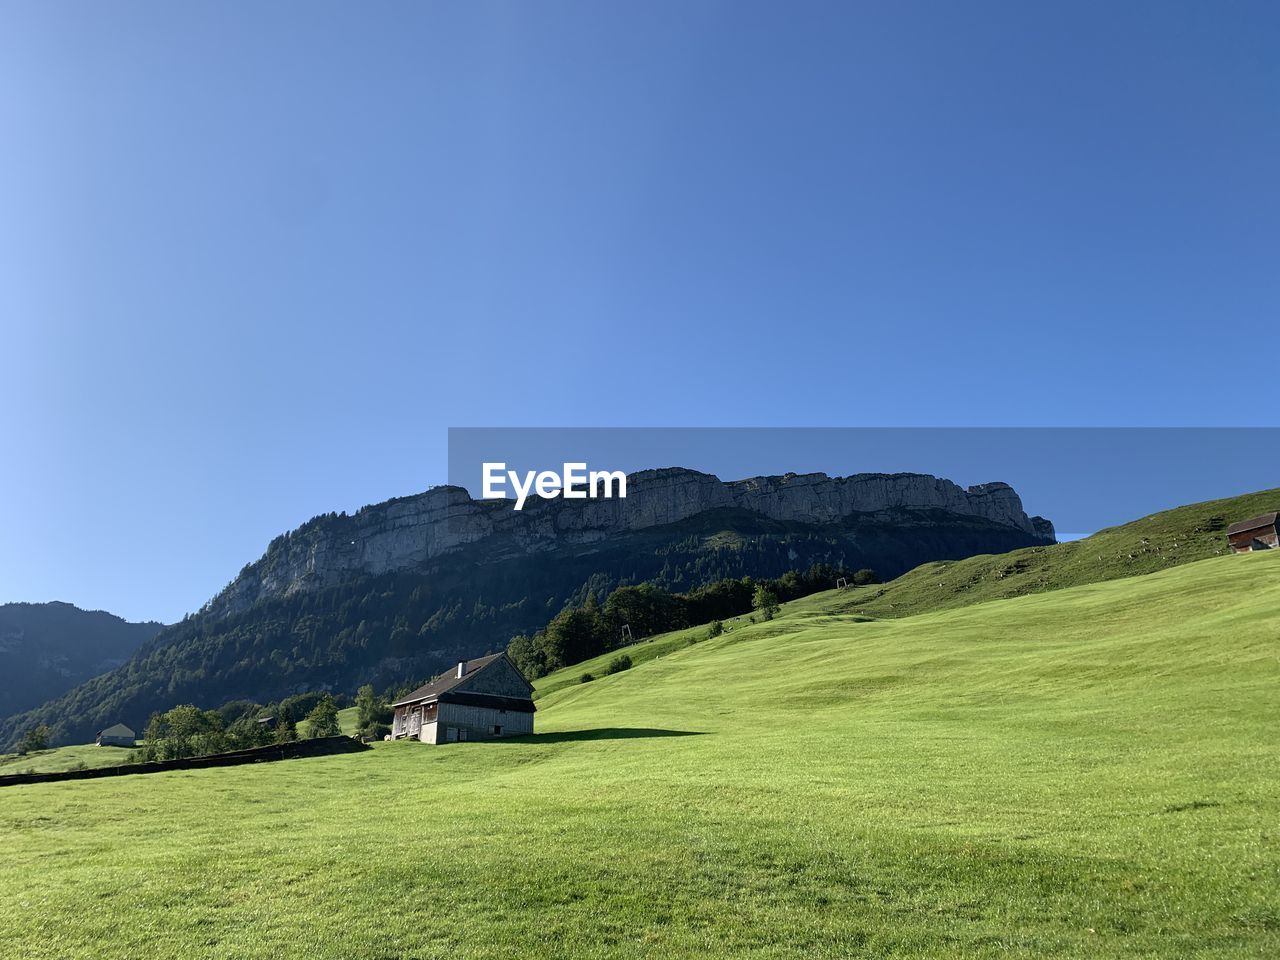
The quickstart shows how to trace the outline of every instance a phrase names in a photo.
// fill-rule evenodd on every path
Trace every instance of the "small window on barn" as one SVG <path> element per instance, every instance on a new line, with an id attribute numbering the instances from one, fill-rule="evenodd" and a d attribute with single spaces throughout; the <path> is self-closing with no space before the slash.
<path id="1" fill-rule="evenodd" d="M 492 731 L 494 735 L 501 735 L 502 729 L 501 725 L 493 725 Z"/>

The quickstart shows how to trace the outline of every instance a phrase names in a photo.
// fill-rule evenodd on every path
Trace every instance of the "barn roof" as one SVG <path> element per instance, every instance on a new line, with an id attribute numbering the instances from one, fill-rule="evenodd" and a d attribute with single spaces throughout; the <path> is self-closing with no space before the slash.
<path id="1" fill-rule="evenodd" d="M 1228 536 L 1256 529 L 1275 525 L 1277 520 L 1278 512 L 1271 512 L 1238 522 L 1228 527 L 1227 532 Z"/>
<path id="2" fill-rule="evenodd" d="M 464 674 L 461 678 L 457 676 L 455 667 L 433 679 L 404 697 L 394 702 L 391 706 L 399 706 L 439 696 L 471 677 L 477 671 L 506 655 L 499 653 L 475 659 L 465 661 Z"/>

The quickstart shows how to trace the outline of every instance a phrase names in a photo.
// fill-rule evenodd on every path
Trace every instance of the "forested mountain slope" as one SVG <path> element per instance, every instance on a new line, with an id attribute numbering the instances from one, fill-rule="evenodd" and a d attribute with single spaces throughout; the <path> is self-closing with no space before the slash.
<path id="1" fill-rule="evenodd" d="M 157 622 L 131 623 L 104 611 L 87 611 L 65 602 L 44 603 L 10 603 L 0 605 L 0 718 L 27 710 L 63 693 L 90 678 L 118 666 L 164 627 Z"/>

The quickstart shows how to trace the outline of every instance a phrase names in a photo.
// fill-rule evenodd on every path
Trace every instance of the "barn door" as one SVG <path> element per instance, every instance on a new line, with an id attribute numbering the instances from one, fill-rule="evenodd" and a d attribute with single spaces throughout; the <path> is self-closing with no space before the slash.
<path id="1" fill-rule="evenodd" d="M 450 726 L 446 728 L 446 742 L 450 743 L 457 742 L 459 738 L 459 730 L 455 727 Z"/>

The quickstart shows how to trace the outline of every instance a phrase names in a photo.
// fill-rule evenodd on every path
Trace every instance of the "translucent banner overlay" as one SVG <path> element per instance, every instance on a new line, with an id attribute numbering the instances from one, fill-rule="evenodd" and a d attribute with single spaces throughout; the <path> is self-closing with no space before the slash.
<path id="1" fill-rule="evenodd" d="M 588 470 L 635 472 L 679 466 L 731 481 L 760 476 L 819 473 L 834 477 L 873 473 L 919 473 L 946 479 L 964 487 L 1000 481 L 1013 486 L 1028 514 L 1049 518 L 1062 541 L 1175 506 L 1280 486 L 1280 428 L 450 428 L 448 482 L 480 500 L 483 492 L 485 464 L 501 464 L 524 480 L 529 472 L 564 472 L 564 464 L 585 464 Z M 525 509 L 538 506 L 533 492 Z M 514 496 L 509 480 L 505 492 Z"/>

